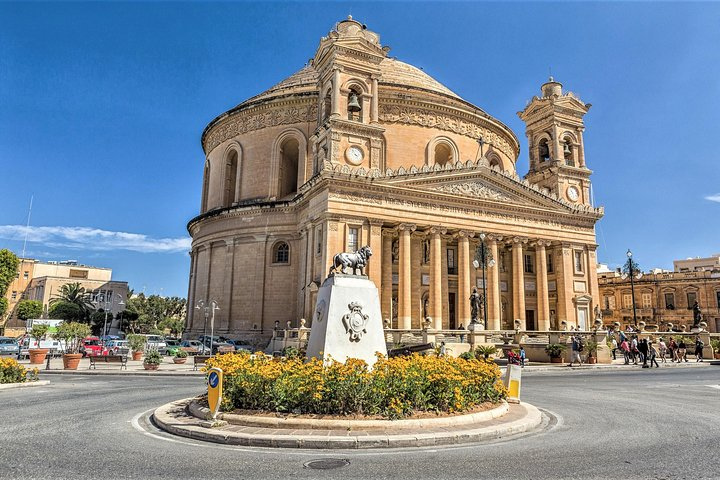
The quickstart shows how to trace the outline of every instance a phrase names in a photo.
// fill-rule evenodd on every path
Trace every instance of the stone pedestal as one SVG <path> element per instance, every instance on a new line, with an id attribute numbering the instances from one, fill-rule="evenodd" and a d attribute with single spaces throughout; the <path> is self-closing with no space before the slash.
<path id="1" fill-rule="evenodd" d="M 374 283 L 365 276 L 337 274 L 326 279 L 318 292 L 307 350 L 307 358 L 321 358 L 326 360 L 330 357 L 338 362 L 344 362 L 349 358 L 359 358 L 372 365 L 376 362 L 376 352 L 387 355 L 378 291 Z"/>

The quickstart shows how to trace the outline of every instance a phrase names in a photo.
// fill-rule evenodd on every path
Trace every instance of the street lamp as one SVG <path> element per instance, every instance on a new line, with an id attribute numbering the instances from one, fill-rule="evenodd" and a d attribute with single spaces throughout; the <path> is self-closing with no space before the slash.
<path id="1" fill-rule="evenodd" d="M 102 301 L 98 299 L 96 302 L 98 307 L 104 302 L 104 322 L 102 334 L 101 339 L 101 344 L 103 352 L 105 349 L 107 330 L 107 326 L 108 308 L 112 308 L 114 301 L 114 297 L 117 297 L 120 301 L 117 306 L 124 306 L 123 298 L 118 294 L 109 294 L 106 292 L 103 297 Z"/>
<path id="2" fill-rule="evenodd" d="M 215 310 L 219 310 L 219 307 L 216 301 L 210 300 L 208 304 L 203 300 L 199 300 L 195 308 L 198 310 L 202 309 L 204 313 L 203 340 L 203 350 L 205 349 L 207 323 L 209 316 L 212 308 L 211 330 L 210 351 L 212 355 L 213 340 L 214 330 L 214 322 Z"/>
<path id="3" fill-rule="evenodd" d="M 492 256 L 485 243 L 486 234 L 481 232 L 479 236 L 480 239 L 480 243 L 477 248 L 473 265 L 476 268 L 482 268 L 483 296 L 482 294 L 484 328 L 487 329 L 487 306 L 486 283 L 486 273 L 487 267 L 492 267 L 495 265 L 495 261 Z M 475 318 L 471 322 L 476 323 Z"/>
<path id="4" fill-rule="evenodd" d="M 637 326 L 637 321 L 635 301 L 634 288 L 634 279 L 639 279 L 643 276 L 639 269 L 639 265 L 632 258 L 632 252 L 628 249 L 626 254 L 628 258 L 627 262 L 623 265 L 623 272 L 622 279 L 630 278 L 631 286 L 631 296 L 633 313 L 633 317 L 634 325 Z"/>

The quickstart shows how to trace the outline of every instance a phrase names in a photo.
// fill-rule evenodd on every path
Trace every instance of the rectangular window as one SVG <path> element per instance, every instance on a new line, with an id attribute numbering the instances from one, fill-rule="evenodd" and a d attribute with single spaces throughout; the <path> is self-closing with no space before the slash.
<path id="1" fill-rule="evenodd" d="M 524 272 L 527 273 L 533 273 L 533 270 L 532 255 L 526 254 L 524 256 Z"/>
<path id="2" fill-rule="evenodd" d="M 17 291 L 12 291 L 11 298 L 11 300 L 15 300 L 17 297 Z"/>
<path id="3" fill-rule="evenodd" d="M 348 252 L 355 252 L 358 250 L 359 238 L 359 229 L 356 227 L 348 227 L 348 237 L 347 244 Z"/>
<path id="4" fill-rule="evenodd" d="M 455 250 L 453 249 L 447 249 L 447 256 L 448 274 L 457 274 L 457 268 L 455 260 Z"/>
<path id="5" fill-rule="evenodd" d="M 29 273 L 28 271 L 24 271 L 23 276 L 24 280 L 27 280 L 29 277 Z"/>
<path id="6" fill-rule="evenodd" d="M 320 255 L 322 251 L 322 239 L 323 231 L 322 226 L 318 226 L 316 229 L 315 233 L 316 237 L 316 255 Z"/>
<path id="7" fill-rule="evenodd" d="M 610 310 L 614 310 L 616 306 L 615 298 L 614 295 L 610 295 L 612 296 L 606 296 L 606 309 Z"/>
<path id="8" fill-rule="evenodd" d="M 720 291 L 717 291 L 716 294 L 717 306 L 719 310 L 720 308 Z"/>
<path id="9" fill-rule="evenodd" d="M 88 277 L 88 271 L 86 270 L 75 270 L 71 269 L 69 272 L 69 277 L 72 278 L 87 279 Z"/>
<path id="10" fill-rule="evenodd" d="M 623 294 L 623 307 L 626 308 L 632 308 L 632 295 L 630 294 Z"/>
<path id="11" fill-rule="evenodd" d="M 553 257 L 552 253 L 548 253 L 547 256 L 547 273 L 553 273 Z"/>
<path id="12" fill-rule="evenodd" d="M 665 293 L 664 295 L 665 305 L 665 309 L 672 310 L 676 309 L 674 304 L 675 302 L 673 293 Z"/>
<path id="13" fill-rule="evenodd" d="M 583 252 L 581 251 L 574 251 L 574 260 L 575 270 L 577 273 L 581 273 L 584 271 L 583 268 Z"/>
<path id="14" fill-rule="evenodd" d="M 688 292 L 687 295 L 687 307 L 688 309 L 692 309 L 695 302 L 696 302 L 697 298 L 697 293 L 695 292 Z"/>
<path id="15" fill-rule="evenodd" d="M 651 295 L 650 293 L 642 293 L 642 308 L 652 308 L 652 304 Z"/>

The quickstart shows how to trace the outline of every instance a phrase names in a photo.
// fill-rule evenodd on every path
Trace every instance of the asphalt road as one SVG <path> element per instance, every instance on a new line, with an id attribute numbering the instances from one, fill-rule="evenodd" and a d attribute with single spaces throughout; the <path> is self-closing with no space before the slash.
<path id="1" fill-rule="evenodd" d="M 667 369 L 597 372 L 538 373 L 523 379 L 522 398 L 549 413 L 549 424 L 542 430 L 522 437 L 490 443 L 458 447 L 368 451 L 306 451 L 232 447 L 175 438 L 157 430 L 147 421 L 147 413 L 158 405 L 202 392 L 202 378 L 163 377 L 53 375 L 49 386 L 0 391 L 0 479 L 262 479 L 266 478 L 371 479 L 443 479 L 448 478 L 529 479 L 692 479 L 720 477 L 720 366 L 695 369 Z M 350 465 L 330 470 L 307 469 L 303 464 L 317 459 L 347 459 Z"/>

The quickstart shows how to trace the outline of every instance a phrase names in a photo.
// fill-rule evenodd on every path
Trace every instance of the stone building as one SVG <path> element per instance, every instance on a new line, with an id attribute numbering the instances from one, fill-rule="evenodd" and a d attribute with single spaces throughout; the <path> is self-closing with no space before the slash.
<path id="1" fill-rule="evenodd" d="M 631 285 L 629 278 L 624 278 L 616 271 L 599 274 L 599 284 L 604 324 L 609 325 L 616 321 L 624 325 L 633 325 L 635 320 L 663 329 L 668 323 L 672 323 L 674 328 L 680 330 L 684 328 L 688 331 L 693 324 L 693 306 L 696 300 L 702 311 L 704 321 L 708 324 L 708 332 L 720 332 L 720 267 L 690 271 L 685 260 L 674 261 L 675 272 L 662 271 L 645 273 Z M 635 317 L 633 317 L 633 299 L 635 304 Z"/>
<path id="2" fill-rule="evenodd" d="M 420 328 L 424 317 L 432 317 L 435 328 L 453 328 L 470 323 L 469 297 L 474 286 L 482 287 L 483 270 L 472 266 L 481 237 L 496 263 L 485 271 L 488 302 L 488 327 L 545 330 L 566 324 L 589 328 L 591 312 L 598 303 L 594 225 L 604 213 L 590 203 L 590 173 L 584 156 L 583 117 L 590 107 L 551 78 L 518 114 L 525 123 L 530 146 L 528 173 L 520 179 L 515 166 L 520 152 L 516 135 L 505 125 L 418 69 L 391 57 L 376 33 L 348 17 L 323 38 L 309 64 L 280 83 L 217 117 L 204 130 L 201 143 L 206 154 L 200 214 L 188 223 L 192 244 L 188 303 L 216 301 L 215 332 L 232 336 L 267 336 L 274 325 L 306 319 L 311 326 L 316 292 L 326 275 L 334 254 L 369 245 L 373 254 L 366 272 L 379 289 L 383 316 L 398 328 Z M 198 309 L 188 314 L 188 336 L 202 334 L 204 316 Z"/>

